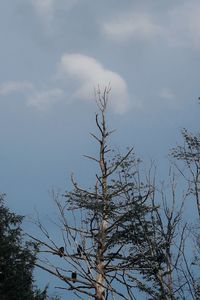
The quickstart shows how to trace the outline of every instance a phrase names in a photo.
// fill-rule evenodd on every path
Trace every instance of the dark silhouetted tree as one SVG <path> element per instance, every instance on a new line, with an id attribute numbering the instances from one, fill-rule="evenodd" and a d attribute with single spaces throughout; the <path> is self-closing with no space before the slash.
<path id="1" fill-rule="evenodd" d="M 23 238 L 23 234 L 21 226 L 22 221 L 23 217 L 11 212 L 5 205 L 4 201 L 5 195 L 1 193 L 0 198 L 0 300 L 42 300 L 49 299 L 47 293 L 47 288 L 41 291 L 35 287 L 33 277 L 33 272 L 34 264 L 36 261 L 36 255 L 38 250 L 36 245 L 32 242 L 24 242 Z"/>

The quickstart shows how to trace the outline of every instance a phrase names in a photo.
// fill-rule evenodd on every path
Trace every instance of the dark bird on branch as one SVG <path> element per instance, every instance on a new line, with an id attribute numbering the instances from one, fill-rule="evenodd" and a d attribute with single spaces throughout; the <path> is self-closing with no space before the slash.
<path id="1" fill-rule="evenodd" d="M 77 272 L 75 270 L 73 273 L 72 271 L 72 276 L 71 277 L 73 282 L 76 282 L 77 276 Z"/>
<path id="2" fill-rule="evenodd" d="M 64 247 L 60 247 L 55 254 L 54 252 L 53 255 L 59 255 L 60 257 L 64 256 Z"/>
<path id="3" fill-rule="evenodd" d="M 83 252 L 83 249 L 81 245 L 78 245 L 77 250 L 77 251 L 78 256 L 82 257 L 81 256 Z"/>
<path id="4" fill-rule="evenodd" d="M 61 258 L 64 254 L 64 247 L 60 247 L 59 250 L 59 255 Z"/>

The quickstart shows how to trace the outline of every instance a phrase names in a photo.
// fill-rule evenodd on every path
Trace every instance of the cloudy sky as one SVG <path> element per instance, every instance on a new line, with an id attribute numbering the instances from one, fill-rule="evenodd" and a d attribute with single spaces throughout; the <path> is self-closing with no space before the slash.
<path id="1" fill-rule="evenodd" d="M 92 172 L 92 163 L 85 160 L 82 154 L 95 154 L 96 148 L 88 133 L 94 130 L 94 114 L 96 110 L 94 98 L 94 90 L 98 85 L 102 88 L 110 83 L 112 88 L 110 99 L 109 124 L 111 128 L 118 129 L 113 136 L 113 144 L 122 150 L 129 146 L 134 146 L 137 154 L 145 160 L 153 159 L 160 165 L 164 165 L 170 148 L 181 142 L 180 131 L 184 126 L 195 133 L 199 128 L 200 108 L 198 102 L 200 91 L 200 0 L 170 0 L 166 1 L 154 0 L 104 0 L 100 1 L 90 0 L 18 0 L 12 1 L 0 0 L 0 35 L 1 39 L 0 58 L 0 191 L 7 193 L 9 206 L 20 214 L 32 214 L 35 208 L 43 214 L 54 210 L 49 191 L 54 187 L 62 189 L 70 188 L 69 178 L 72 170 L 83 184 L 87 184 Z"/>

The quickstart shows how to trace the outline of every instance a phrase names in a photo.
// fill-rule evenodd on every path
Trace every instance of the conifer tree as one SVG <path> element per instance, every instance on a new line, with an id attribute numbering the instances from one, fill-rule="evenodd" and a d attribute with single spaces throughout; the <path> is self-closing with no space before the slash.
<path id="1" fill-rule="evenodd" d="M 36 245 L 32 242 L 24 242 L 23 238 L 23 234 L 21 226 L 23 217 L 11 212 L 5 205 L 4 200 L 6 195 L 2 194 L 0 196 L 0 300 L 44 300 L 49 299 L 47 293 L 47 287 L 42 291 L 36 287 L 34 283 L 33 272 L 34 264 L 36 261 L 36 256 L 38 249 Z"/>

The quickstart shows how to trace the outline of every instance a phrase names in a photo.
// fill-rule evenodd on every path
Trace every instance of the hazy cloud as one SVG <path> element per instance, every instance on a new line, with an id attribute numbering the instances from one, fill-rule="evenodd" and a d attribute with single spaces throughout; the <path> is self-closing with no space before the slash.
<path id="1" fill-rule="evenodd" d="M 33 0 L 29 0 L 34 8 L 36 13 L 39 17 L 42 24 L 43 24 L 44 28 L 47 32 L 54 30 L 54 26 L 52 26 L 53 24 L 55 25 L 53 21 L 55 21 L 57 11 L 62 10 L 66 10 L 70 9 L 73 5 L 77 3 L 78 0 Z"/>
<path id="2" fill-rule="evenodd" d="M 163 99 L 169 101 L 174 101 L 176 98 L 173 92 L 168 88 L 164 88 L 160 91 L 159 96 Z"/>
<path id="3" fill-rule="evenodd" d="M 43 25 L 46 30 L 50 28 L 53 20 L 54 14 L 54 0 L 30 0 L 33 7 L 34 7 L 35 11 L 35 12 L 39 17 Z"/>
<path id="4" fill-rule="evenodd" d="M 101 25 L 101 31 L 109 38 L 115 41 L 120 42 L 128 41 L 134 39 L 150 41 L 150 40 L 158 38 L 163 42 L 171 46 L 189 47 L 198 48 L 200 47 L 200 23 L 199 19 L 200 13 L 200 0 L 192 0 L 190 1 L 182 1 L 181 4 L 174 3 L 168 6 L 168 9 L 157 11 L 149 10 L 145 10 L 137 12 L 131 12 L 131 8 L 127 11 L 118 13 L 115 17 L 111 16 L 109 20 L 105 20 Z"/>
<path id="5" fill-rule="evenodd" d="M 200 46 L 200 2 L 195 0 L 191 1 L 189 1 L 182 4 L 171 9 L 169 13 L 169 40 L 173 45 L 192 47 L 199 48 Z"/>
<path id="6" fill-rule="evenodd" d="M 9 82 L 5 82 L 1 84 L 0 85 L 0 96 L 5 96 L 11 94 L 23 94 L 25 102 L 30 106 L 32 106 L 37 109 L 43 111 L 47 109 L 63 97 L 63 90 L 58 88 L 54 88 L 38 89 L 31 83 L 26 81 L 11 81 Z"/>
<path id="7" fill-rule="evenodd" d="M 27 97 L 27 104 L 32 106 L 41 111 L 43 111 L 47 109 L 58 101 L 62 99 L 63 93 L 64 95 L 63 90 L 62 90 L 58 88 L 52 88 L 54 89 L 49 89 L 41 91 L 35 91 Z"/>
<path id="8" fill-rule="evenodd" d="M 60 1 L 54 0 L 30 0 L 32 4 L 36 10 L 36 12 L 42 16 L 47 17 L 45 16 L 53 15 L 56 10 L 57 9 L 59 8 L 68 9 L 78 2 L 78 0 L 58 0 Z"/>
<path id="9" fill-rule="evenodd" d="M 128 14 L 123 14 L 116 17 L 110 21 L 104 23 L 102 26 L 103 33 L 105 33 L 108 37 L 113 39 L 117 41 L 123 41 L 128 39 L 137 38 L 145 40 L 147 39 L 148 40 L 160 35 L 161 35 L 162 31 L 162 28 L 154 22 L 152 17 L 150 14 L 146 13 L 126 13 Z"/>
<path id="10" fill-rule="evenodd" d="M 94 89 L 98 87 L 98 86 L 102 89 L 110 84 L 112 89 L 111 95 L 110 97 L 111 101 L 111 105 L 114 111 L 118 113 L 124 113 L 128 109 L 129 103 L 127 88 L 126 83 L 122 77 L 117 73 L 105 68 L 103 65 L 93 58 L 91 57 L 79 54 L 64 54 L 61 58 L 60 62 L 58 67 L 60 76 L 64 77 L 68 76 L 76 80 L 78 86 L 75 90 L 73 96 L 77 98 L 85 100 L 89 100 L 94 99 Z"/>
<path id="11" fill-rule="evenodd" d="M 8 81 L 10 82 L 5 82 L 1 84 L 0 85 L 0 95 L 6 95 L 17 92 L 23 93 L 29 91 L 30 91 L 34 88 L 33 87 L 32 83 L 25 81 Z"/>
<path id="12" fill-rule="evenodd" d="M 44 15 L 48 15 L 52 13 L 54 6 L 54 2 L 56 1 L 52 0 L 31 0 L 31 1 L 33 5 L 37 11 L 39 13 Z"/>

